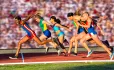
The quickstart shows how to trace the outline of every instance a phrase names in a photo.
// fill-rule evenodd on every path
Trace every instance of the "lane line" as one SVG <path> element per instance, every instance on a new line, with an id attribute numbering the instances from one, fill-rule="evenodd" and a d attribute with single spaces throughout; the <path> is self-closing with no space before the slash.
<path id="1" fill-rule="evenodd" d="M 0 63 L 0 65 L 15 65 L 28 64 L 43 64 L 56 63 L 86 63 L 99 62 L 114 62 L 114 60 L 75 60 L 73 61 L 52 61 L 40 62 L 25 62 L 13 63 Z"/>

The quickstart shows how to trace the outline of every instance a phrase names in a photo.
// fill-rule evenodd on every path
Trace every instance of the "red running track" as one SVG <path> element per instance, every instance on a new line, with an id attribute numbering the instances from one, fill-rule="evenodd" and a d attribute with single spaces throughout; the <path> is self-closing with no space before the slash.
<path id="1" fill-rule="evenodd" d="M 58 56 L 57 53 L 50 53 L 46 54 L 42 53 L 28 53 L 24 54 L 25 63 L 26 62 L 38 62 L 53 61 L 66 61 L 81 60 L 110 60 L 108 53 L 104 52 L 93 52 L 93 54 L 89 57 L 88 58 L 86 57 L 87 53 L 88 52 L 79 52 L 77 56 L 72 56 L 74 55 L 68 56 L 64 56 L 62 55 Z M 19 54 L 19 58 L 14 60 L 15 59 L 11 60 L 13 59 L 9 59 L 9 56 L 14 56 L 14 54 L 1 54 L 0 57 L 1 55 L 0 59 L 0 63 L 13 63 L 22 62 L 21 56 Z"/>

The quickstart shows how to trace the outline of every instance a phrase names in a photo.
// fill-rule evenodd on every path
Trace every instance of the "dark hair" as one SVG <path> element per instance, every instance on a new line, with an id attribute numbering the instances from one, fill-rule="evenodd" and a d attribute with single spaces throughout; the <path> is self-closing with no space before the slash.
<path id="1" fill-rule="evenodd" d="M 67 17 L 69 17 L 73 16 L 73 13 L 71 12 L 67 14 Z"/>
<path id="2" fill-rule="evenodd" d="M 20 20 L 21 20 L 21 17 L 20 16 L 16 16 L 15 19 Z"/>
<path id="3" fill-rule="evenodd" d="M 87 12 L 82 13 L 84 14 L 84 13 L 88 14 L 89 17 L 89 13 Z"/>
<path id="4" fill-rule="evenodd" d="M 55 16 L 51 16 L 50 19 L 54 19 L 54 21 L 56 21 L 56 17 Z"/>
<path id="5" fill-rule="evenodd" d="M 60 24 L 61 23 L 60 19 L 56 19 L 56 21 L 55 22 Z"/>

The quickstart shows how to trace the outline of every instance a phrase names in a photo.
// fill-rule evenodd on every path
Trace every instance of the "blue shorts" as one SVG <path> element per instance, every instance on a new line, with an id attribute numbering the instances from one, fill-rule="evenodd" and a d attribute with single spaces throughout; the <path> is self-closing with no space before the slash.
<path id="1" fill-rule="evenodd" d="M 84 27 L 83 29 L 82 27 L 78 29 L 78 33 L 76 34 L 79 34 L 84 31 Z"/>
<path id="2" fill-rule="evenodd" d="M 61 31 L 58 35 L 58 37 L 65 35 L 63 34 L 65 33 Z"/>
<path id="3" fill-rule="evenodd" d="M 88 33 L 91 35 L 96 35 L 97 33 L 94 28 L 95 27 L 90 27 L 92 28 L 88 28 Z"/>
<path id="4" fill-rule="evenodd" d="M 51 32 L 49 30 L 45 30 L 44 32 L 43 30 L 44 35 L 48 38 L 51 37 Z"/>

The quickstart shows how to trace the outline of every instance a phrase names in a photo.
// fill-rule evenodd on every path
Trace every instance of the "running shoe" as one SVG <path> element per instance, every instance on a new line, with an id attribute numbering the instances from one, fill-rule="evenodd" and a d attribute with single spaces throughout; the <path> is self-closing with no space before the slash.
<path id="1" fill-rule="evenodd" d="M 69 56 L 72 54 L 68 53 L 68 57 Z"/>
<path id="2" fill-rule="evenodd" d="M 113 53 L 111 53 L 110 58 L 111 61 L 113 58 Z"/>
<path id="3" fill-rule="evenodd" d="M 89 57 L 93 52 L 91 49 L 90 53 L 89 51 L 87 57 Z"/>
<path id="4" fill-rule="evenodd" d="M 16 56 L 12 56 L 14 57 L 9 57 L 9 59 L 17 59 L 19 57 Z"/>
<path id="5" fill-rule="evenodd" d="M 60 56 L 61 51 L 60 50 L 56 51 L 58 52 L 58 56 Z"/>
<path id="6" fill-rule="evenodd" d="M 77 53 L 73 52 L 72 54 L 73 56 L 77 56 Z"/>
<path id="7" fill-rule="evenodd" d="M 49 50 L 49 47 L 46 47 L 46 51 L 45 54 L 47 54 Z"/>
<path id="8" fill-rule="evenodd" d="M 64 56 L 68 56 L 68 54 L 64 52 L 63 55 Z"/>

